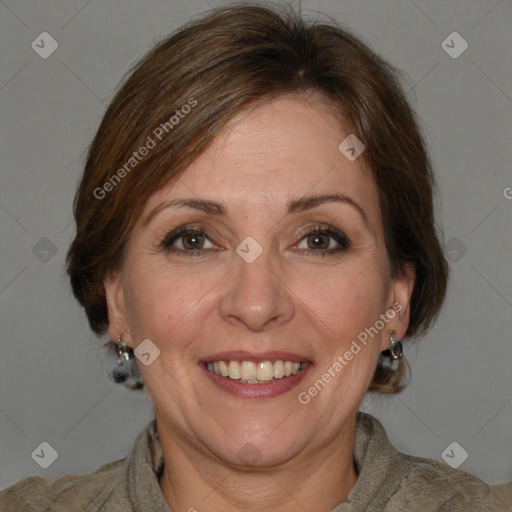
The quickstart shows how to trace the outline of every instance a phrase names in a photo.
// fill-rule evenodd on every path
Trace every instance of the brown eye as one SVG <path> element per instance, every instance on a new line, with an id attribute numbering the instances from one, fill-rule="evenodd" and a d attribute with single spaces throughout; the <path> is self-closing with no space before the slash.
<path id="1" fill-rule="evenodd" d="M 204 244 L 204 238 L 202 234 L 192 233 L 187 233 L 181 237 L 182 243 L 185 249 L 197 249 L 203 242 Z"/>
<path id="2" fill-rule="evenodd" d="M 205 241 L 209 239 L 203 231 L 201 230 L 189 228 L 185 228 L 169 234 L 165 238 L 160 245 L 165 251 L 183 254 L 189 256 L 200 255 L 205 254 L 204 247 Z M 176 245 L 179 247 L 172 247 Z"/>
<path id="3" fill-rule="evenodd" d="M 307 236 L 308 242 L 310 242 L 310 247 L 313 249 L 318 249 L 325 250 L 329 249 L 329 247 L 332 237 L 327 236 L 321 233 L 315 233 Z"/>
<path id="4" fill-rule="evenodd" d="M 182 228 L 167 235 L 160 245 L 166 252 L 179 254 L 187 256 L 200 256 L 210 252 L 206 249 L 210 249 L 214 246 L 204 231 L 196 228 Z M 307 247 L 302 249 L 306 252 L 311 254 L 324 256 L 331 255 L 344 251 L 350 247 L 350 240 L 341 232 L 331 226 L 322 229 L 319 225 L 303 235 L 301 241 L 305 240 Z M 213 245 L 211 247 L 205 247 L 205 242 Z"/>
<path id="5" fill-rule="evenodd" d="M 306 252 L 317 253 L 321 255 L 331 255 L 348 249 L 350 245 L 349 239 L 345 235 L 334 228 L 330 227 L 326 229 L 317 226 L 305 234 L 302 240 L 306 240 L 307 245 Z M 338 248 L 332 248 L 332 241 L 338 244 Z"/>

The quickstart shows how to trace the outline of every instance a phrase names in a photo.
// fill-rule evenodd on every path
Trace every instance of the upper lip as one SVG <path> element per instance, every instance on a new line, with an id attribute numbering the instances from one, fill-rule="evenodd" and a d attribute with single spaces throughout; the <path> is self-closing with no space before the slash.
<path id="1" fill-rule="evenodd" d="M 237 351 L 223 351 L 214 353 L 199 359 L 200 363 L 220 361 L 253 361 L 255 362 L 280 360 L 300 363 L 305 362 L 311 362 L 309 357 L 288 352 L 280 351 L 252 352 L 236 350 Z"/>

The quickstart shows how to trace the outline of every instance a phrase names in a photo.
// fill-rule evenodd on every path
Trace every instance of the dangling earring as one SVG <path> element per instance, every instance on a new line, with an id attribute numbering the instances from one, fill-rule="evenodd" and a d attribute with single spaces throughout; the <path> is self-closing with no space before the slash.
<path id="1" fill-rule="evenodd" d="M 138 369 L 132 349 L 126 345 L 119 334 L 118 338 L 116 366 L 110 374 L 111 380 L 117 383 L 123 383 L 124 386 L 130 389 L 141 389 L 144 385 Z"/>
<path id="2" fill-rule="evenodd" d="M 391 356 L 394 360 L 398 360 L 402 358 L 403 354 L 403 349 L 402 344 L 400 340 L 394 336 L 395 332 L 391 329 L 389 338 L 390 344 L 390 350 Z"/>

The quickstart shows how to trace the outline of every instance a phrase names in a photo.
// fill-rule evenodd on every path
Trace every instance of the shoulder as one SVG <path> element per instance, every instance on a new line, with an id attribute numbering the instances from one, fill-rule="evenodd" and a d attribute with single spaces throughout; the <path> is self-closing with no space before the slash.
<path id="1" fill-rule="evenodd" d="M 76 512 L 84 510 L 85 506 L 98 501 L 98 511 L 102 501 L 106 500 L 114 490 L 121 483 L 126 464 L 126 459 L 122 459 L 101 466 L 93 472 L 81 475 L 70 474 L 51 480 L 38 476 L 29 476 L 0 491 L 0 511 L 5 512 Z"/>
<path id="2" fill-rule="evenodd" d="M 402 452 L 398 452 L 397 465 L 403 466 L 403 475 L 389 501 L 386 510 L 429 510 L 457 512 L 486 511 L 512 511 L 512 483 L 491 485 L 465 471 L 453 468 L 447 464 L 432 459 L 412 456 Z M 428 508 L 435 504 L 436 509 Z"/>
<path id="3" fill-rule="evenodd" d="M 366 413 L 359 412 L 357 417 L 354 456 L 360 471 L 358 483 L 349 497 L 358 504 L 357 510 L 394 512 L 398 511 L 461 512 L 512 512 L 512 483 L 491 485 L 464 470 L 453 468 L 449 464 L 432 459 L 415 456 L 399 451 L 390 441 L 382 424 L 374 417 Z"/>

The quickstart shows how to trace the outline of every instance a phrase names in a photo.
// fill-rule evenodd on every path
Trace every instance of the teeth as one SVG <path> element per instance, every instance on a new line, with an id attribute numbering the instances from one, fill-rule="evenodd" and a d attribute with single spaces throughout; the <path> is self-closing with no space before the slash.
<path id="1" fill-rule="evenodd" d="M 257 363 L 250 361 L 223 361 L 207 362 L 206 365 L 208 370 L 224 377 L 228 377 L 234 380 L 239 380 L 243 383 L 251 384 L 271 382 L 274 379 L 278 379 L 296 374 L 304 368 L 307 363 L 300 363 L 288 361 L 277 360 L 273 363 L 270 361 L 262 361 Z"/>
<path id="2" fill-rule="evenodd" d="M 257 380 L 261 381 L 266 380 L 264 381 L 272 380 L 273 378 L 273 372 L 274 370 L 272 362 L 268 362 L 264 361 L 266 362 L 260 362 L 257 366 Z"/>
<path id="3" fill-rule="evenodd" d="M 257 380 L 259 378 L 258 371 L 254 362 L 248 361 L 243 361 L 241 365 L 241 379 L 249 381 Z"/>
<path id="4" fill-rule="evenodd" d="M 238 362 L 234 361 L 230 361 L 229 366 L 229 378 L 236 380 L 241 378 L 240 371 L 240 367 Z"/>
<path id="5" fill-rule="evenodd" d="M 274 378 L 282 378 L 285 376 L 284 369 L 284 365 L 283 361 L 279 360 L 274 363 Z"/>
<path id="6" fill-rule="evenodd" d="M 219 361 L 220 375 L 226 377 L 229 375 L 229 371 L 228 367 L 224 361 Z M 218 373 L 217 371 L 216 373 Z"/>

